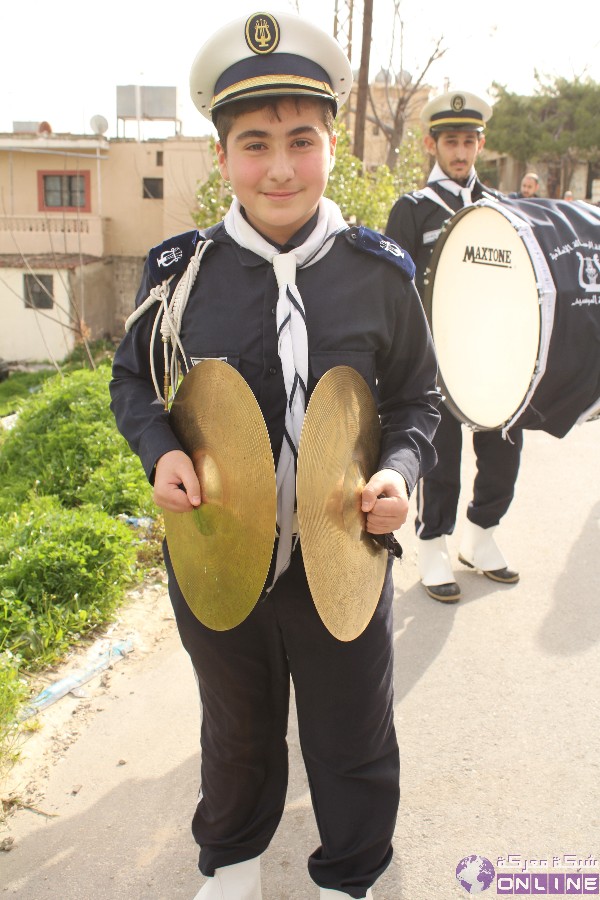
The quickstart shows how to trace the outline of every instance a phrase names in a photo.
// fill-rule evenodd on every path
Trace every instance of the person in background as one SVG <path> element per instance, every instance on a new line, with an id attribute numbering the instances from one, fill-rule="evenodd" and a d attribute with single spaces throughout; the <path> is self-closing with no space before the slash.
<path id="1" fill-rule="evenodd" d="M 143 463 L 159 506 L 177 514 L 199 507 L 204 493 L 192 461 L 177 441 L 159 396 L 165 365 L 160 339 L 151 347 L 155 315 L 144 310 L 173 274 L 188 293 L 176 343 L 188 366 L 207 358 L 223 359 L 236 368 L 252 390 L 267 426 L 277 470 L 278 532 L 266 590 L 244 622 L 224 632 L 208 629 L 192 614 L 179 587 L 165 546 L 170 595 L 181 639 L 193 663 L 201 698 L 201 789 L 191 828 L 200 848 L 199 867 L 206 879 L 197 900 L 261 900 L 261 856 L 269 845 L 283 814 L 288 780 L 287 732 L 291 682 L 293 678 L 300 739 L 320 840 L 307 867 L 321 899 L 372 898 L 371 887 L 390 863 L 399 798 L 399 751 L 394 727 L 393 608 L 392 556 L 376 610 L 365 630 L 354 641 L 340 642 L 327 631 L 316 610 L 307 582 L 301 540 L 292 540 L 295 491 L 295 459 L 305 406 L 319 378 L 337 365 L 358 369 L 378 401 L 382 430 L 379 464 L 359 498 L 367 532 L 388 536 L 405 522 L 410 495 L 419 477 L 436 463 L 431 440 L 439 419 L 436 359 L 429 329 L 413 280 L 414 264 L 403 250 L 381 234 L 347 226 L 338 207 L 323 196 L 336 151 L 335 115 L 352 90 L 352 67 L 338 43 L 318 27 L 294 14 L 263 12 L 231 22 L 205 41 L 191 68 L 190 87 L 196 107 L 217 129 L 216 155 L 220 171 L 236 195 L 223 221 L 205 230 L 176 236 L 150 251 L 137 299 L 138 310 L 114 358 L 111 398 L 117 425 Z M 290 883 L 280 898 L 313 896 L 302 884 Z"/>
<path id="2" fill-rule="evenodd" d="M 522 179 L 519 192 L 512 193 L 508 194 L 509 198 L 517 198 L 530 199 L 537 198 L 539 187 L 539 179 L 536 173 L 530 172 L 524 175 Z"/>
<path id="3" fill-rule="evenodd" d="M 452 91 L 432 99 L 421 112 L 425 131 L 424 144 L 434 163 L 425 188 L 401 196 L 392 208 L 385 232 L 410 253 L 416 264 L 416 285 L 423 297 L 424 275 L 429 265 L 432 252 L 444 224 L 455 212 L 485 197 L 498 198 L 502 196 L 481 184 L 474 164 L 485 144 L 484 129 L 493 111 L 486 102 L 471 92 Z M 433 440 L 439 460 L 434 468 L 418 484 L 416 529 L 418 537 L 418 556 L 421 581 L 430 597 L 445 604 L 460 601 L 461 591 L 454 575 L 446 540 L 455 528 L 461 484 L 461 459 L 463 435 L 469 433 L 442 402 L 440 425 Z M 520 575 L 509 566 L 494 536 L 495 529 L 508 509 L 513 498 L 523 440 L 522 431 L 514 429 L 511 440 L 504 440 L 500 431 L 474 431 L 472 440 L 478 467 L 462 533 L 459 554 L 460 563 L 480 571 L 495 582 L 509 585 L 518 581 Z"/>
<path id="4" fill-rule="evenodd" d="M 572 191 L 568 190 L 564 193 L 564 195 L 563 199 L 568 202 L 573 202 L 574 198 Z"/>

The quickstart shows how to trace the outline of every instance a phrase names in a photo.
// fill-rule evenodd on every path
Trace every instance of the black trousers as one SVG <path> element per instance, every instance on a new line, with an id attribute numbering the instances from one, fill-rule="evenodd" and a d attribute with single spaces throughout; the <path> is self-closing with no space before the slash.
<path id="1" fill-rule="evenodd" d="M 439 409 L 441 418 L 433 443 L 438 455 L 438 461 L 433 470 L 420 480 L 418 487 L 417 504 L 416 531 L 421 539 L 430 539 L 452 533 L 455 525 L 461 484 L 461 458 L 463 434 L 463 426 L 442 402 Z M 468 505 L 467 518 L 480 527 L 487 528 L 497 525 L 508 509 L 513 498 L 523 443 L 523 431 L 514 428 L 511 432 L 511 440 L 504 440 L 500 431 L 473 431 L 473 445 L 476 457 L 477 470 L 473 487 L 473 498 Z"/>
<path id="2" fill-rule="evenodd" d="M 171 597 L 182 642 L 190 656 L 198 679 L 202 709 L 201 744 L 201 791 L 191 830 L 200 848 L 199 868 L 208 877 L 218 868 L 258 856 L 268 847 L 284 810 L 288 773 L 287 727 L 291 676 L 294 686 L 301 747 L 321 844 L 310 856 L 308 867 L 315 884 L 361 898 L 388 866 L 399 801 L 399 754 L 393 719 L 393 640 L 391 559 L 377 609 L 366 630 L 353 642 L 340 642 L 327 631 L 315 610 L 306 579 L 301 552 L 297 547 L 290 566 L 246 620 L 235 628 L 221 633 L 207 629 L 191 613 L 177 585 L 168 556 L 165 551 Z"/>

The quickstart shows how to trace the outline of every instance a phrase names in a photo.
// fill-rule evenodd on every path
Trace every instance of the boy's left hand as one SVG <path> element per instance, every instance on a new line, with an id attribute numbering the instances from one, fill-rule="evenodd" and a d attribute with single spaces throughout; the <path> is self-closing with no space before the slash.
<path id="1" fill-rule="evenodd" d="M 409 502 L 405 480 L 397 471 L 389 469 L 383 469 L 374 474 L 363 490 L 362 495 L 362 511 L 367 513 L 367 532 L 374 534 L 386 534 L 398 529 L 405 523 L 408 514 Z"/>

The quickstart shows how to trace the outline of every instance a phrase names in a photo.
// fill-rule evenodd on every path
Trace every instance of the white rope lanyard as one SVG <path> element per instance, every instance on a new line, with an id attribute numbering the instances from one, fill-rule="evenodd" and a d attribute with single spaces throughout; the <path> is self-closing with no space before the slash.
<path id="1" fill-rule="evenodd" d="M 172 399 L 179 380 L 180 364 L 177 349 L 180 354 L 187 373 L 189 367 L 180 338 L 182 319 L 204 254 L 213 241 L 209 239 L 198 243 L 194 254 L 191 258 L 186 270 L 175 287 L 172 298 L 169 303 L 170 284 L 174 275 L 152 288 L 148 297 L 129 317 L 124 325 L 127 333 L 136 321 L 155 303 L 159 303 L 159 308 L 152 329 L 149 351 L 152 379 L 157 397 L 167 410 Z M 156 339 L 159 328 L 163 345 L 164 359 L 164 381 L 162 389 L 158 382 L 154 356 Z"/>

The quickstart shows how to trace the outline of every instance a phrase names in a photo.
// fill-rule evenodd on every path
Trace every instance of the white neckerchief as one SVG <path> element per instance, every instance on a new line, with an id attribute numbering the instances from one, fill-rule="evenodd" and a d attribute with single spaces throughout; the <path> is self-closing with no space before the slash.
<path id="1" fill-rule="evenodd" d="M 467 183 L 463 186 L 447 176 L 439 164 L 436 162 L 428 178 L 428 184 L 436 183 L 456 196 L 460 196 L 463 202 L 463 206 L 468 206 L 472 204 L 472 200 L 471 193 L 477 179 L 477 175 L 474 167 L 472 167 L 467 178 Z"/>
<path id="2" fill-rule="evenodd" d="M 272 587 L 276 580 L 287 568 L 291 558 L 293 534 L 293 516 L 295 504 L 296 459 L 306 404 L 306 388 L 308 377 L 308 344 L 304 306 L 295 281 L 296 269 L 313 265 L 330 251 L 335 235 L 348 228 L 337 205 L 327 198 L 320 198 L 317 223 L 304 243 L 290 252 L 283 254 L 258 233 L 243 216 L 239 201 L 235 198 L 223 220 L 227 233 L 240 245 L 273 264 L 279 290 L 276 312 L 279 357 L 281 361 L 287 399 L 284 436 L 276 473 L 277 495 L 277 519 L 279 539 Z"/>

